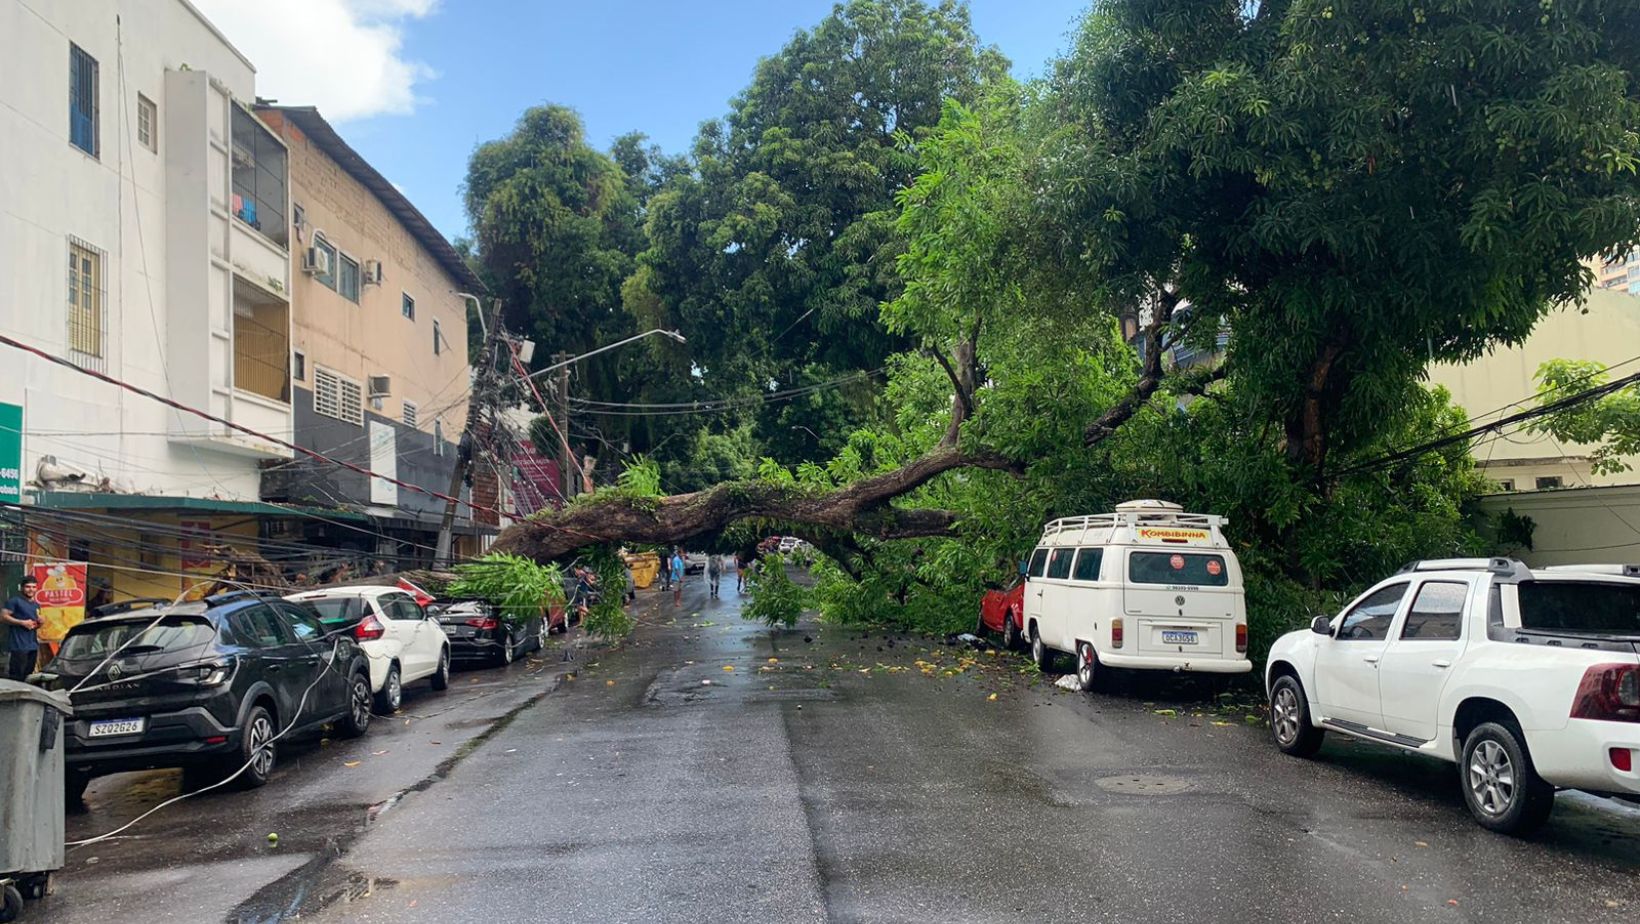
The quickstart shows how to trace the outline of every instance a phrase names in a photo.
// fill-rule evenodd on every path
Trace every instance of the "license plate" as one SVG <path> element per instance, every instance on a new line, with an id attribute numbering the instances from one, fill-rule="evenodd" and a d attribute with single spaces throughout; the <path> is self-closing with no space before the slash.
<path id="1" fill-rule="evenodd" d="M 473 633 L 473 629 L 465 626 L 455 627 L 446 626 L 445 631 L 446 635 L 451 638 L 461 638 L 470 637 Z"/>
<path id="2" fill-rule="evenodd" d="M 1198 635 L 1197 631 L 1179 630 L 1162 630 L 1162 640 L 1164 644 L 1175 645 L 1193 645 L 1198 644 Z"/>
<path id="3" fill-rule="evenodd" d="M 144 730 L 146 720 L 142 718 L 103 720 L 91 722 L 89 726 L 88 736 L 94 738 L 138 734 Z"/>

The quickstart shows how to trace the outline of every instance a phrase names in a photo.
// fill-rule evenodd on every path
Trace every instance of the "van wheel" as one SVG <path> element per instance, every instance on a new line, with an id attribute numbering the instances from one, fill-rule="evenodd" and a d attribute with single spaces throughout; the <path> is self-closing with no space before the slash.
<path id="1" fill-rule="evenodd" d="M 1015 615 L 1011 611 L 1004 614 L 1002 639 L 1005 650 L 1016 650 L 1020 645 L 1019 634 L 1015 624 Z"/>
<path id="2" fill-rule="evenodd" d="M 1273 739 L 1278 749 L 1289 755 L 1300 757 L 1310 757 L 1318 751 L 1324 738 L 1324 731 L 1313 726 L 1303 690 L 1297 679 L 1291 675 L 1283 675 L 1277 679 L 1270 692 L 1269 721 Z"/>
<path id="3" fill-rule="evenodd" d="M 1031 656 L 1039 670 L 1043 673 L 1051 672 L 1054 666 L 1054 651 L 1043 642 L 1035 625 L 1031 626 Z"/>
<path id="4" fill-rule="evenodd" d="M 1553 807 L 1555 788 L 1541 779 L 1536 773 L 1519 731 L 1510 724 L 1487 722 L 1474 729 L 1465 741 L 1460 771 L 1465 802 L 1479 824 L 1498 833 L 1522 835 L 1531 833 L 1546 821 Z"/>
<path id="5" fill-rule="evenodd" d="M 1078 645 L 1077 658 L 1077 677 L 1082 690 L 1086 692 L 1091 692 L 1100 678 L 1103 674 L 1097 654 L 1091 643 L 1081 641 Z"/>

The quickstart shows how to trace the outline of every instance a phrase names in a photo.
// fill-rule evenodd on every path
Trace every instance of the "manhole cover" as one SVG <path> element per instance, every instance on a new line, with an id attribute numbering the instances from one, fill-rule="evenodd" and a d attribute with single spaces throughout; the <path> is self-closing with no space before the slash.
<path id="1" fill-rule="evenodd" d="M 1106 791 L 1122 794 L 1157 796 L 1178 794 L 1189 790 L 1193 787 L 1189 781 L 1176 777 L 1158 775 L 1133 774 L 1105 777 L 1095 780 L 1095 784 Z"/>

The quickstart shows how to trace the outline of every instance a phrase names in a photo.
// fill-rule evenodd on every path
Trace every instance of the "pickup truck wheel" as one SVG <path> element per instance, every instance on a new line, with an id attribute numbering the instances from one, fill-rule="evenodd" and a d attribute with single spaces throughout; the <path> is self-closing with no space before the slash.
<path id="1" fill-rule="evenodd" d="M 1313 725 L 1302 686 L 1293 675 L 1283 675 L 1277 679 L 1270 692 L 1269 722 L 1275 745 L 1284 753 L 1299 757 L 1310 757 L 1318 751 L 1324 739 L 1324 731 Z"/>
<path id="2" fill-rule="evenodd" d="M 1054 651 L 1043 642 L 1034 624 L 1031 629 L 1031 656 L 1040 671 L 1044 673 L 1051 672 L 1054 666 Z"/>
<path id="3" fill-rule="evenodd" d="M 1498 833 L 1522 835 L 1531 833 L 1546 821 L 1553 807 L 1555 788 L 1538 777 L 1523 743 L 1521 733 L 1511 724 L 1487 722 L 1475 728 L 1465 741 L 1460 769 L 1463 793 L 1467 805 L 1479 824 Z"/>
<path id="4" fill-rule="evenodd" d="M 1004 650 L 1013 650 L 1019 648 L 1019 635 L 1015 625 L 1013 612 L 1004 613 L 1002 638 Z"/>
<path id="5" fill-rule="evenodd" d="M 385 715 L 390 715 L 398 709 L 402 702 L 402 682 L 400 668 L 396 662 L 389 666 L 388 674 L 381 690 L 376 693 L 374 703 L 376 714 Z"/>

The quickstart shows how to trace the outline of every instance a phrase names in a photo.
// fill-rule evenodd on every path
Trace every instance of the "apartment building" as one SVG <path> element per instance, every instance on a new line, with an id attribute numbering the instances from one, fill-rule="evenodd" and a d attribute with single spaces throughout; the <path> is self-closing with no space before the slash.
<path id="1" fill-rule="evenodd" d="M 1595 287 L 1604 290 L 1618 290 L 1631 295 L 1640 296 L 1640 246 L 1593 262 L 1591 268 L 1595 274 Z"/>

